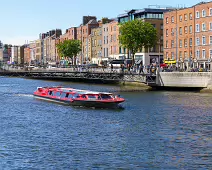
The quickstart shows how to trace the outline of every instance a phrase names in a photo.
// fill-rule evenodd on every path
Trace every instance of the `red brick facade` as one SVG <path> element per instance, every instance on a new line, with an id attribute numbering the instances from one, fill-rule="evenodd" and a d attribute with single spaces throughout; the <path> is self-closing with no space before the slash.
<path id="1" fill-rule="evenodd" d="M 207 3 L 200 3 L 192 7 L 188 8 L 180 9 L 171 11 L 164 14 L 164 59 L 175 59 L 181 65 L 185 65 L 193 67 L 198 67 L 200 66 L 206 68 L 209 61 L 212 57 L 212 1 Z M 211 40 L 210 38 L 211 35 Z"/>

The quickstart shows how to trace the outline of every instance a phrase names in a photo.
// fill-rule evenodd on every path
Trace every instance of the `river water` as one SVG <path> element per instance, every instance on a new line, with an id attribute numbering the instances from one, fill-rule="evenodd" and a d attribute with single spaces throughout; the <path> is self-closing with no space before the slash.
<path id="1" fill-rule="evenodd" d="M 53 169 L 165 169 L 169 170 L 174 169 L 212 169 L 212 94 L 202 94 L 191 92 L 168 92 L 164 91 L 156 92 L 123 92 L 119 93 L 127 100 L 122 105 L 124 109 L 110 110 L 79 108 L 44 101 L 33 98 L 32 94 L 38 86 L 54 86 L 61 85 L 66 87 L 70 87 L 102 91 L 117 91 L 118 87 L 106 85 L 83 84 L 66 82 L 37 80 L 0 77 L 0 169 L 10 170 Z"/>

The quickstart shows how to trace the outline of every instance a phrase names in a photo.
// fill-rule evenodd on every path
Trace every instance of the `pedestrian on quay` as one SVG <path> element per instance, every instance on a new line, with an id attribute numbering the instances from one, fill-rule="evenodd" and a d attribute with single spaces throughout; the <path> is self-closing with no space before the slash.
<path id="1" fill-rule="evenodd" d="M 111 73 L 113 70 L 113 64 L 111 64 Z"/>
<path id="2" fill-rule="evenodd" d="M 139 66 L 139 73 L 140 75 L 142 71 L 143 74 L 143 67 L 141 63 Z"/>

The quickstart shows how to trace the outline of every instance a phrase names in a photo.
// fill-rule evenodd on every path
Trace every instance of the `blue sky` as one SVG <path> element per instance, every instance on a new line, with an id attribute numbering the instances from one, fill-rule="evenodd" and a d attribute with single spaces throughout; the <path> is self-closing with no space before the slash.
<path id="1" fill-rule="evenodd" d="M 117 17 L 117 15 L 125 12 L 125 10 L 136 9 L 140 9 L 148 7 L 148 5 L 154 5 L 171 6 L 176 7 L 179 5 L 189 7 L 201 1 L 199 0 L 180 0 L 176 1 L 164 0 L 149 0 L 147 1 L 141 0 L 79 0 L 0 0 L 0 40 L 4 43 L 9 43 L 15 45 L 19 45 L 23 44 L 27 41 L 38 39 L 39 33 L 48 31 L 52 29 L 59 28 L 65 31 L 65 29 L 74 26 L 79 26 L 82 21 L 82 16 L 87 15 L 95 15 L 99 20 L 103 17 L 107 17 L 112 18 Z"/>

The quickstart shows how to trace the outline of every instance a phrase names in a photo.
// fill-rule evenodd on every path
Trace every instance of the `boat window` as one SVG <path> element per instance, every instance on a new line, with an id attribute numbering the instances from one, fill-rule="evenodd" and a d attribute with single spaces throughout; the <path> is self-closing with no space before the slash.
<path id="1" fill-rule="evenodd" d="M 83 95 L 80 97 L 85 98 L 86 98 L 86 95 Z"/>
<path id="2" fill-rule="evenodd" d="M 96 96 L 92 95 L 87 95 L 88 99 L 96 99 Z"/>
<path id="3" fill-rule="evenodd" d="M 72 94 L 68 94 L 67 96 L 70 100 L 71 98 L 72 100 L 73 96 Z"/>
<path id="4" fill-rule="evenodd" d="M 68 97 L 67 94 L 69 93 L 62 93 L 61 96 L 61 98 L 67 98 Z"/>
<path id="5" fill-rule="evenodd" d="M 104 99 L 111 99 L 111 96 L 107 94 L 101 94 L 101 98 Z"/>
<path id="6" fill-rule="evenodd" d="M 74 98 L 79 98 L 79 95 L 78 94 L 74 94 L 73 97 Z"/>
<path id="7" fill-rule="evenodd" d="M 49 91 L 49 95 L 53 95 L 52 91 Z"/>
<path id="8" fill-rule="evenodd" d="M 61 93 L 59 92 L 55 92 L 55 96 L 60 97 L 61 95 Z"/>

